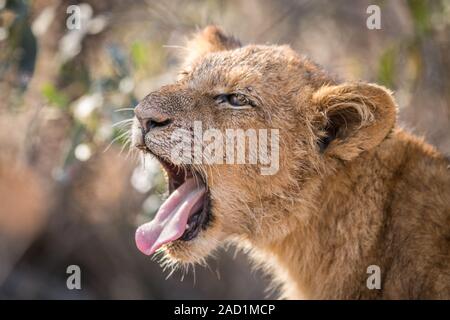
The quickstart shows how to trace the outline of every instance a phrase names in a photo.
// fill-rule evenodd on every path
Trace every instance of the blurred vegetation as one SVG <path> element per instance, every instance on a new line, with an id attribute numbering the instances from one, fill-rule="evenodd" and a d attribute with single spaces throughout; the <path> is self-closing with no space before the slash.
<path id="1" fill-rule="evenodd" d="M 381 9 L 382 30 L 366 29 L 366 7 L 374 2 L 366 0 L 355 2 L 318 0 L 188 1 L 184 0 L 154 1 L 0 0 L 0 196 L 0 298 L 264 298 L 265 279 L 258 273 L 250 274 L 247 262 L 239 253 L 234 261 L 228 253 L 222 253 L 212 270 L 197 270 L 195 287 L 192 270 L 186 276 L 187 280 L 180 284 L 178 275 L 166 281 L 158 265 L 136 251 L 133 241 L 134 227 L 151 216 L 159 206 L 165 188 L 159 166 L 146 158 L 144 169 L 134 155 L 128 156 L 127 136 L 134 107 L 147 93 L 175 79 L 185 37 L 200 27 L 215 22 L 245 42 L 288 43 L 299 52 L 307 55 L 344 79 L 380 82 L 394 90 L 400 109 L 400 121 L 446 152 L 450 151 L 450 53 L 450 1 L 436 0 L 375 1 Z M 86 277 L 82 292 L 72 292 L 65 288 L 65 268 L 72 263 L 80 265 Z M 83 25 L 79 31 L 66 28 L 67 7 L 74 4 L 80 5 Z"/>

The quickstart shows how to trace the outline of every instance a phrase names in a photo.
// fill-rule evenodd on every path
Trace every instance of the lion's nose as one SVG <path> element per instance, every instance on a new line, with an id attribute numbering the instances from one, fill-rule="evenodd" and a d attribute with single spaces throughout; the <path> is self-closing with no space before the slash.
<path id="1" fill-rule="evenodd" d="M 136 117 L 140 123 L 141 129 L 144 135 L 154 128 L 160 128 L 165 127 L 171 123 L 171 120 L 168 115 L 164 114 L 165 113 L 160 112 L 154 108 L 147 108 L 140 103 L 135 109 L 135 113 Z"/>

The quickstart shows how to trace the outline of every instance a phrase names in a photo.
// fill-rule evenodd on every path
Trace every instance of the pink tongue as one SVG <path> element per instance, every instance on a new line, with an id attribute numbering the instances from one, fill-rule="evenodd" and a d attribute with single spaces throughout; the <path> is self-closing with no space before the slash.
<path id="1" fill-rule="evenodd" d="M 181 186 L 176 189 L 162 205 L 152 221 L 144 224 L 137 229 L 135 238 L 138 249 L 147 255 L 151 255 L 164 244 L 175 240 L 181 237 L 184 233 L 189 216 L 201 208 L 203 202 L 202 200 L 206 190 L 203 184 L 193 178 L 188 178 Z"/>

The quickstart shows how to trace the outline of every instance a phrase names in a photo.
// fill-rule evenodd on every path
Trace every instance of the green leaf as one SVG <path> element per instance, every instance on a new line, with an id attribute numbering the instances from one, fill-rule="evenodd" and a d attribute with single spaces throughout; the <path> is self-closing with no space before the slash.
<path id="1" fill-rule="evenodd" d="M 390 48 L 383 53 L 380 59 L 378 69 L 378 81 L 382 84 L 388 87 L 393 87 L 394 85 L 395 64 L 396 60 L 396 52 L 395 48 Z"/>
<path id="2" fill-rule="evenodd" d="M 42 95 L 47 99 L 49 103 L 63 109 L 67 108 L 69 100 L 67 96 L 63 93 L 58 91 L 55 87 L 55 86 L 49 83 L 46 83 L 42 88 Z"/>
<path id="3" fill-rule="evenodd" d="M 137 69 L 144 67 L 148 64 L 149 53 L 148 46 L 141 42 L 136 42 L 132 44 L 131 51 L 132 60 L 134 65 Z"/>
<path id="4" fill-rule="evenodd" d="M 421 35 L 425 34 L 430 31 L 431 27 L 430 16 L 429 7 L 428 9 L 429 4 L 428 4 L 423 0 L 408 0 L 407 4 L 408 3 L 414 23 L 414 25 L 419 34 Z"/>

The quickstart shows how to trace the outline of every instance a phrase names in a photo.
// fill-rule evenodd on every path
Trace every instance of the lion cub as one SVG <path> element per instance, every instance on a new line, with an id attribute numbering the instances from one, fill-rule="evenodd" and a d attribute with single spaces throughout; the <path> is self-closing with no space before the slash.
<path id="1" fill-rule="evenodd" d="M 136 108 L 132 138 L 135 146 L 157 158 L 167 173 L 170 194 L 152 221 L 140 226 L 136 233 L 136 245 L 145 254 L 163 252 L 166 259 L 174 263 L 185 264 L 201 262 L 216 249 L 229 241 L 248 251 L 252 258 L 267 268 L 281 288 L 282 297 L 321 299 L 450 299 L 450 173 L 448 160 L 432 146 L 396 127 L 396 107 L 392 94 L 386 89 L 375 84 L 338 82 L 316 65 L 285 46 L 241 45 L 237 39 L 226 36 L 218 27 L 210 26 L 195 35 L 188 44 L 189 52 L 176 82 L 148 95 Z M 263 150 L 276 157 L 277 169 L 269 174 L 262 174 L 267 158 L 256 158 L 252 161 L 233 161 L 243 149 L 244 160 L 249 160 L 259 150 L 264 137 L 271 143 Z M 228 137 L 229 132 L 248 139 L 223 153 L 211 154 L 212 137 Z M 180 150 L 179 139 L 191 138 L 197 131 L 210 134 L 187 142 L 188 150 L 181 159 L 173 156 Z M 251 137 L 254 132 L 262 133 L 256 149 L 245 149 L 254 146 Z"/>

